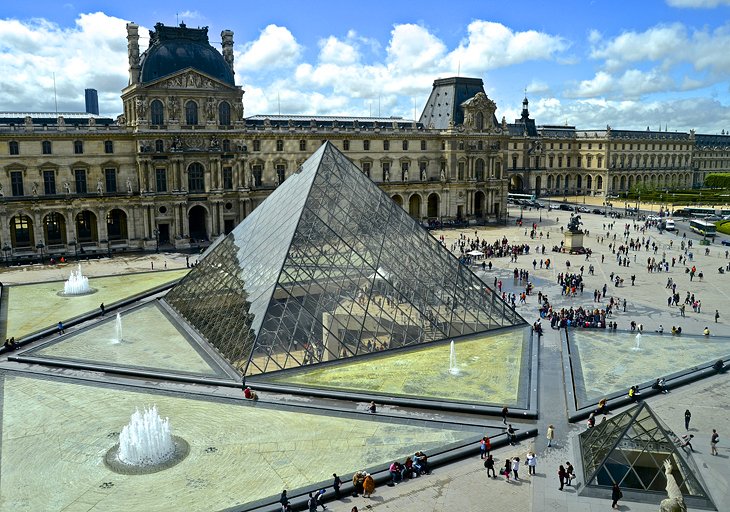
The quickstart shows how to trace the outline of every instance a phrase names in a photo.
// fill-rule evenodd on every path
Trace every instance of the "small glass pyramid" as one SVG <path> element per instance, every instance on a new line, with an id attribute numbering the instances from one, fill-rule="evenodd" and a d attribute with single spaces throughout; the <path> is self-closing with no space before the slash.
<path id="1" fill-rule="evenodd" d="M 643 402 L 598 424 L 579 435 L 579 440 L 586 487 L 602 487 L 608 489 L 615 483 L 625 490 L 664 494 L 667 482 L 664 470 L 664 461 L 670 459 L 674 469 L 672 473 L 683 495 L 705 503 L 713 509 L 711 500 L 700 479 L 700 472 L 693 461 L 681 446 L 681 441 L 654 413 L 647 404 Z"/>
<path id="2" fill-rule="evenodd" d="M 374 352 L 463 336 L 526 322 L 330 143 L 325 143 L 225 238 L 214 244 L 196 267 L 164 299 L 244 374 L 252 375 L 327 362 Z"/>

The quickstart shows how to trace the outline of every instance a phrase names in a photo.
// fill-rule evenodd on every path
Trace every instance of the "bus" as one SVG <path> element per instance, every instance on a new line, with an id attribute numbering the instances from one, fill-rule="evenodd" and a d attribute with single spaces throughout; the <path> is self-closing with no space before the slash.
<path id="1" fill-rule="evenodd" d="M 700 234 L 706 237 L 715 237 L 716 233 L 716 227 L 714 223 L 698 219 L 691 219 L 689 225 L 691 230 Z"/>
<path id="2" fill-rule="evenodd" d="M 534 194 L 512 193 L 508 193 L 508 203 L 517 204 L 525 204 L 525 201 L 531 202 L 536 200 L 536 195 Z"/>
<path id="3" fill-rule="evenodd" d="M 717 213 L 715 208 L 709 207 L 683 207 L 675 210 L 673 214 L 674 216 L 683 217 L 687 217 L 702 218 L 711 216 Z"/>

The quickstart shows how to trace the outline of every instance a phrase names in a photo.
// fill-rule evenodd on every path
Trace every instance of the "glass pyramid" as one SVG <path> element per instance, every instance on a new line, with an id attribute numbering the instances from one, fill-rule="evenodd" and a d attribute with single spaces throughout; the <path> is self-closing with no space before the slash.
<path id="1" fill-rule="evenodd" d="M 700 472 L 690 457 L 685 453 L 677 436 L 663 424 L 646 403 L 642 403 L 611 418 L 599 423 L 594 427 L 580 434 L 579 438 L 585 481 L 588 487 L 597 486 L 610 489 L 613 483 L 617 483 L 622 489 L 664 493 L 667 483 L 663 466 L 665 460 L 670 459 L 674 468 L 673 475 L 681 491 L 684 496 L 710 502 L 710 498 L 700 480 Z"/>
<path id="2" fill-rule="evenodd" d="M 164 299 L 218 349 L 241 372 L 248 375 L 301 367 L 386 350 L 478 333 L 512 325 L 527 325 L 524 320 L 378 187 L 330 143 L 325 143 L 292 175 L 227 236 L 211 247 L 197 266 Z"/>

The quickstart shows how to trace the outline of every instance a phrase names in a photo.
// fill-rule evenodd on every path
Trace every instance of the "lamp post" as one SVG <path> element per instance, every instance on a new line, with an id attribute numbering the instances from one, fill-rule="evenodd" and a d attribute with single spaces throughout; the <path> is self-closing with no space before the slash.
<path id="1" fill-rule="evenodd" d="M 42 264 L 44 254 L 43 251 L 45 246 L 42 240 L 39 240 L 37 244 L 36 243 L 36 247 L 39 251 L 40 255 L 40 261 Z"/>
<path id="2" fill-rule="evenodd" d="M 75 259 L 78 260 L 78 244 L 75 238 L 73 240 L 68 243 L 74 247 L 75 255 Z"/>
<path id="3" fill-rule="evenodd" d="M 9 266 L 8 255 L 8 253 L 12 251 L 12 248 L 6 243 L 5 243 L 2 249 L 4 253 L 6 266 Z"/>
<path id="4" fill-rule="evenodd" d="M 155 229 L 153 232 L 154 236 L 155 234 L 156 248 L 156 253 L 159 253 L 159 229 Z"/>
<path id="5" fill-rule="evenodd" d="M 111 258 L 112 254 L 111 245 L 111 240 L 107 240 L 108 257 Z"/>

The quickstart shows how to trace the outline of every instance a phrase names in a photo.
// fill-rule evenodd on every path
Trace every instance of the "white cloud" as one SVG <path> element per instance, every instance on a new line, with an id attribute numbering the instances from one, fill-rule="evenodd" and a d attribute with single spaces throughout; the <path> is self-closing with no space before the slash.
<path id="1" fill-rule="evenodd" d="M 341 41 L 333 36 L 331 36 L 326 39 L 319 42 L 320 50 L 319 58 L 320 62 L 342 65 L 353 64 L 360 60 L 360 55 L 356 46 L 349 42 Z"/>
<path id="2" fill-rule="evenodd" d="M 399 74 L 415 71 L 421 71 L 434 68 L 445 54 L 446 46 L 423 26 L 412 24 L 401 24 L 394 27 L 391 33 L 391 39 L 387 49 L 388 57 L 388 63 L 394 73 Z"/>
<path id="3" fill-rule="evenodd" d="M 479 20 L 470 23 L 468 27 L 468 36 L 447 58 L 453 70 L 455 63 L 460 61 L 462 70 L 475 73 L 522 63 L 533 60 L 550 60 L 569 47 L 569 43 L 561 37 L 532 30 L 517 32 L 499 23 Z"/>
<path id="4" fill-rule="evenodd" d="M 591 57 L 605 60 L 607 68 L 615 70 L 629 63 L 647 60 L 656 61 L 673 58 L 683 53 L 683 48 L 688 44 L 686 29 L 682 24 L 676 23 L 671 25 L 653 27 L 643 32 L 625 32 L 617 37 L 605 42 L 593 35 L 591 41 L 594 46 L 591 52 Z"/>
<path id="5" fill-rule="evenodd" d="M 713 8 L 717 7 L 721 5 L 730 5 L 730 0 L 667 0 L 667 4 L 673 7 L 680 8 Z"/>
<path id="6" fill-rule="evenodd" d="M 0 20 L 0 88 L 3 92 L 1 100 L 4 110 L 51 111 L 55 109 L 53 91 L 53 74 L 55 71 L 59 110 L 83 111 L 84 107 L 84 88 L 95 88 L 99 90 L 101 113 L 117 114 L 121 108 L 119 92 L 127 83 L 126 21 L 103 13 L 79 14 L 73 27 L 64 28 L 42 19 L 22 21 L 10 19 Z"/>
<path id="7" fill-rule="evenodd" d="M 287 28 L 271 24 L 262 30 L 258 38 L 254 41 L 245 44 L 236 60 L 236 67 L 245 73 L 251 70 L 262 72 L 273 69 L 291 67 L 295 65 L 301 54 L 302 48 Z"/>

